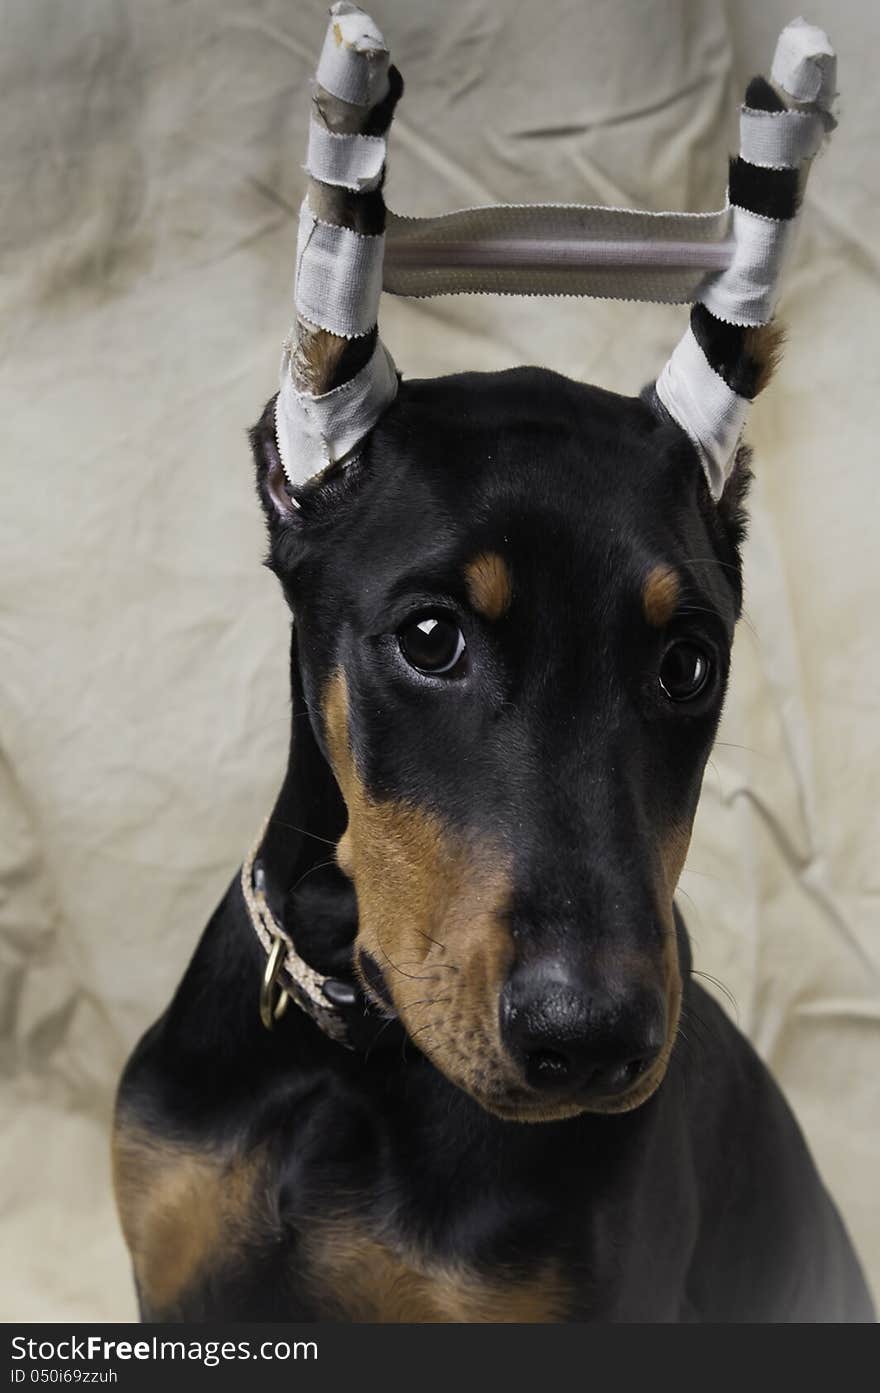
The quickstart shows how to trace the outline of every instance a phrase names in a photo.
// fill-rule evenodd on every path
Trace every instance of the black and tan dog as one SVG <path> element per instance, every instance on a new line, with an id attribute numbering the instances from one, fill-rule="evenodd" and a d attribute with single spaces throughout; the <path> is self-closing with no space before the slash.
<path id="1" fill-rule="evenodd" d="M 144 1318 L 387 1321 L 870 1321 L 872 1306 L 851 1244 L 784 1099 L 750 1045 L 694 979 L 686 929 L 672 902 L 723 700 L 741 595 L 740 553 L 749 462 L 743 450 L 717 503 L 689 438 L 650 394 L 628 399 L 534 368 L 405 383 L 352 459 L 298 490 L 288 483 L 276 443 L 272 403 L 252 436 L 273 566 L 293 614 L 291 755 L 284 785 L 259 847 L 216 910 L 170 1007 L 134 1051 L 119 1092 L 115 1141 L 116 1192 Z M 725 326 L 698 305 L 691 327 L 718 374 L 744 397 L 754 396 L 773 368 L 774 334 Z M 349 381 L 374 351 L 376 332 L 351 342 L 304 324 L 296 361 L 316 393 Z M 730 186 L 762 216 L 789 217 L 798 196 L 793 181 L 739 168 Z M 382 230 L 381 191 L 343 197 L 321 186 L 323 216 L 371 236 Z M 385 130 L 400 86 L 393 72 L 387 95 L 365 116 L 317 91 L 322 118 L 344 130 Z"/>
<path id="2" fill-rule="evenodd" d="M 357 465 L 283 516 L 273 501 L 281 477 L 268 413 L 253 437 L 275 568 L 296 618 L 292 660 L 293 718 L 289 772 L 260 850 L 268 900 L 305 959 L 325 975 L 361 980 L 370 1010 L 338 993 L 361 1046 L 348 1051 L 294 1007 L 267 1032 L 256 1011 L 265 962 L 236 879 L 213 918 L 170 1008 L 139 1045 L 121 1084 L 116 1141 L 117 1194 L 145 1319 L 539 1320 L 667 1321 L 871 1319 L 871 1306 L 850 1244 L 785 1101 L 750 1046 L 693 978 L 686 932 L 672 902 L 721 705 L 740 593 L 743 461 L 717 507 L 685 439 L 648 406 L 533 369 L 404 384 Z"/>

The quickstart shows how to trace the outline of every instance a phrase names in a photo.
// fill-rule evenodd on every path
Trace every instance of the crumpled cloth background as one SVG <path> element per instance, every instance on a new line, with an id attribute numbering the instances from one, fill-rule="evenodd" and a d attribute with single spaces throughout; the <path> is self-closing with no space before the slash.
<path id="1" fill-rule="evenodd" d="M 117 1074 L 140 1032 L 163 1008 L 209 914 L 264 816 L 281 777 L 286 750 L 288 621 L 275 581 L 260 565 L 264 545 L 245 433 L 274 389 L 290 294 L 311 77 L 327 17 L 320 0 L 81 0 L 6 0 L 0 58 L 3 500 L 0 516 L 0 929 L 2 933 L 2 1314 L 5 1319 L 129 1319 L 136 1306 L 110 1192 L 108 1124 Z M 841 128 L 813 171 L 803 232 L 781 310 L 791 339 L 777 380 L 752 415 L 757 475 L 747 556 L 747 615 L 738 634 L 733 683 L 680 893 L 701 969 L 719 979 L 736 999 L 731 1009 L 784 1086 L 880 1289 L 880 937 L 878 550 L 876 538 L 877 326 L 880 321 L 878 167 L 880 9 L 869 0 L 815 0 L 806 17 L 829 28 L 840 58 Z M 408 85 L 393 128 L 388 200 L 399 212 L 428 213 L 486 201 L 579 201 L 703 211 L 720 205 L 745 80 L 768 65 L 793 0 L 459 0 L 375 0 L 374 12 Z M 408 376 L 535 362 L 632 393 L 657 373 L 685 324 L 686 310 L 614 303 L 475 299 L 385 301 L 382 334 Z"/>

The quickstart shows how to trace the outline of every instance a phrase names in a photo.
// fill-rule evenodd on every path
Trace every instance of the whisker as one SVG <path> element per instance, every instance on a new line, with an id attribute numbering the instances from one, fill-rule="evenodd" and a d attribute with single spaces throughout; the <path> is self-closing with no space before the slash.
<path id="1" fill-rule="evenodd" d="M 692 975 L 698 976 L 710 982 L 720 990 L 730 1003 L 735 1013 L 738 1023 L 740 1015 L 738 1004 L 732 992 L 727 988 L 725 984 L 715 977 L 708 973 L 694 968 L 692 971 Z"/>
<path id="2" fill-rule="evenodd" d="M 679 884 L 676 888 L 676 895 L 680 895 L 687 899 L 692 907 L 696 920 L 698 930 L 702 931 L 703 923 L 700 908 L 692 896 Z M 691 941 L 695 948 L 699 948 L 699 941 L 694 933 L 689 926 L 688 931 Z"/>
<path id="3" fill-rule="evenodd" d="M 407 1044 L 412 1042 L 416 1036 L 427 1030 L 436 1029 L 436 1023 L 428 1023 L 428 1024 L 411 1033 L 405 1034 L 401 1048 L 401 1058 L 402 1062 L 406 1063 L 406 1050 Z"/>
<path id="4" fill-rule="evenodd" d="M 715 557 L 688 557 L 685 563 L 686 565 L 699 564 L 709 564 L 733 570 L 739 573 L 742 568 L 732 563 L 726 563 Z"/>
<path id="5" fill-rule="evenodd" d="M 412 1032 L 408 1032 L 408 1040 L 414 1040 L 416 1036 L 421 1034 L 427 1030 L 436 1029 L 438 1022 L 430 1022 L 425 1025 Z"/>
<path id="6" fill-rule="evenodd" d="M 369 1044 L 363 1052 L 363 1059 L 368 1060 L 376 1046 L 377 1041 L 381 1038 L 387 1030 L 388 1026 L 397 1024 L 398 1020 L 397 1015 L 388 1015 L 387 1021 L 383 1021 L 382 1028 L 378 1029 Z"/>
<path id="7" fill-rule="evenodd" d="M 430 974 L 418 974 L 408 973 L 391 958 L 377 933 L 377 937 L 379 949 L 389 966 L 400 975 L 410 980 L 431 980 Z"/>
<path id="8" fill-rule="evenodd" d="M 274 816 L 269 819 L 270 824 L 276 826 L 291 830 L 309 838 L 320 841 L 329 846 L 336 848 L 337 844 L 335 840 L 327 838 L 311 832 L 301 827 L 286 822 Z"/>
<path id="9" fill-rule="evenodd" d="M 398 1017 L 395 1015 L 388 1018 L 383 1024 L 367 1047 L 364 1054 L 364 1059 L 367 1060 L 379 1039 L 388 1027 L 397 1022 Z"/>
<path id="10" fill-rule="evenodd" d="M 452 999 L 451 997 L 441 998 L 432 997 L 420 999 L 415 1001 L 402 1003 L 402 1010 L 409 1010 L 422 1005 L 448 1004 Z"/>
<path id="11" fill-rule="evenodd" d="M 448 970 L 461 971 L 460 967 L 456 964 L 452 964 L 439 962 L 433 962 L 429 964 L 433 973 L 434 970 Z M 407 959 L 397 965 L 401 968 L 412 966 L 421 966 L 425 964 L 417 962 L 411 964 Z"/>
<path id="12" fill-rule="evenodd" d="M 710 758 L 707 759 L 706 767 L 710 769 L 717 782 L 719 795 L 723 798 L 723 788 L 719 771 L 714 761 Z"/>
<path id="13" fill-rule="evenodd" d="M 693 1028 L 703 1048 L 707 1049 L 707 1040 L 713 1033 L 713 1027 L 708 1024 L 698 1013 L 692 1003 L 687 1013 L 688 1026 Z"/>
<path id="14" fill-rule="evenodd" d="M 707 606 L 689 605 L 682 605 L 677 607 L 676 613 L 679 615 L 698 614 L 707 614 L 717 618 L 717 612 L 713 609 Z"/>
<path id="15" fill-rule="evenodd" d="M 323 869 L 336 865 L 334 859 L 330 859 L 323 862 L 315 863 L 304 872 L 290 888 L 289 893 L 293 893 L 306 878 L 314 872 Z"/>
<path id="16" fill-rule="evenodd" d="M 425 1025 L 419 1025 L 418 1031 L 409 1031 L 405 1037 L 404 1042 L 404 1047 L 401 1051 L 401 1057 L 405 1057 L 405 1051 L 409 1042 L 414 1041 L 417 1035 L 421 1035 L 426 1031 L 432 1031 L 437 1028 L 436 1021 L 430 1021 Z"/>
<path id="17" fill-rule="evenodd" d="M 418 934 L 445 952 L 446 950 L 446 945 L 435 939 L 417 926 L 414 926 Z"/>

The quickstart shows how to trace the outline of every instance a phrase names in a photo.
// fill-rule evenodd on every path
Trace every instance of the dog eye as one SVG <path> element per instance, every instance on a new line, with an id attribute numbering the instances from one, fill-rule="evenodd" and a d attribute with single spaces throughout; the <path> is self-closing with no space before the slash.
<path id="1" fill-rule="evenodd" d="M 660 668 L 659 681 L 663 691 L 672 701 L 681 702 L 691 700 L 703 691 L 709 679 L 711 666 L 709 657 L 703 649 L 691 641 L 679 641 L 670 645 L 663 657 Z"/>
<path id="2" fill-rule="evenodd" d="M 462 664 L 466 651 L 465 639 L 457 623 L 450 616 L 439 613 L 428 613 L 410 621 L 398 632 L 398 640 L 401 652 L 408 663 L 419 672 L 431 675 L 455 675 L 454 670 Z"/>

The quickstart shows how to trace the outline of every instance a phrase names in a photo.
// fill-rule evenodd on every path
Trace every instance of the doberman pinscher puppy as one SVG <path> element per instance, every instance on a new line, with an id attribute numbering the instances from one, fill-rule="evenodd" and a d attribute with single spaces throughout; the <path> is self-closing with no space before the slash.
<path id="1" fill-rule="evenodd" d="M 672 902 L 725 692 L 733 631 L 740 610 L 745 452 L 717 505 L 686 437 L 649 399 L 620 397 L 535 368 L 404 383 L 353 465 L 303 492 L 296 511 L 287 507 L 270 406 L 253 435 L 259 490 L 269 523 L 271 562 L 293 614 L 291 755 L 284 785 L 258 850 L 253 876 L 269 913 L 321 979 L 342 1040 L 294 1004 L 266 1030 L 257 1010 L 267 962 L 239 877 L 212 918 L 170 1007 L 134 1051 L 120 1088 L 115 1143 L 116 1187 L 144 1319 L 408 1321 L 870 1321 L 873 1310 L 855 1254 L 786 1102 L 750 1045 L 693 977 L 686 927 Z"/>
<path id="2" fill-rule="evenodd" d="M 399 383 L 376 330 L 383 266 L 385 137 L 403 85 L 374 22 L 346 0 L 334 5 L 317 73 L 297 260 L 296 326 L 286 348 L 281 389 L 252 435 L 270 557 L 293 615 L 292 730 L 288 775 L 265 831 L 211 921 L 169 1009 L 137 1047 L 120 1086 L 115 1144 L 117 1195 L 144 1318 L 390 1321 L 869 1321 L 873 1312 L 857 1260 L 787 1105 L 751 1047 L 694 979 L 686 929 L 672 902 L 720 712 L 742 592 L 740 562 L 749 458 L 736 444 L 746 405 L 771 374 L 778 340 L 762 281 L 799 206 L 810 157 L 826 129 L 833 74 L 828 38 L 798 21 L 781 40 L 784 85 L 750 85 L 744 152 L 730 167 L 729 198 L 747 236 L 730 279 L 694 305 L 689 330 L 656 387 L 631 400 L 536 369 Z M 748 310 L 730 319 L 730 285 Z"/>

